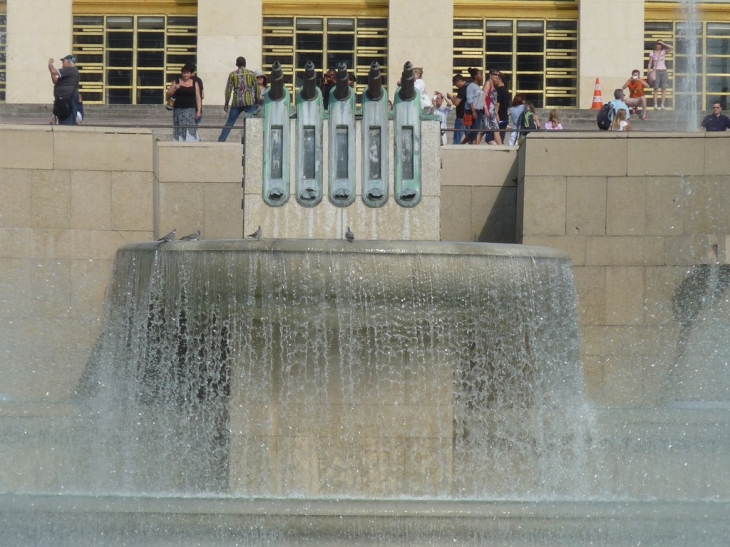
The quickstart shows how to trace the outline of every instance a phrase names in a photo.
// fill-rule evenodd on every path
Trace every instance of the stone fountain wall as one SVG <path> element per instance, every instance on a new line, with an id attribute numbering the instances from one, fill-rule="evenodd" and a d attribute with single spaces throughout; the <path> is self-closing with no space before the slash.
<path id="1" fill-rule="evenodd" d="M 579 318 L 583 338 L 582 351 L 588 396 L 593 402 L 614 406 L 654 406 L 675 395 L 668 392 L 666 380 L 678 358 L 680 323 L 676 308 L 677 289 L 698 265 L 730 264 L 730 157 L 727 153 L 730 134 L 665 134 L 631 133 L 621 136 L 600 134 L 564 134 L 559 139 L 549 134 L 532 134 L 520 152 L 518 230 L 521 243 L 561 248 L 571 256 L 579 298 Z M 722 400 L 730 400 L 726 390 Z"/>
<path id="2" fill-rule="evenodd" d="M 730 135 L 722 134 L 598 134 L 531 135 L 520 151 L 519 166 L 518 231 L 521 243 L 561 248 L 571 256 L 576 283 L 587 396 L 598 410 L 599 437 L 596 442 L 605 456 L 595 471 L 600 490 L 641 497 L 649 492 L 664 498 L 724 499 L 730 490 L 730 458 L 730 370 L 727 333 L 730 326 L 728 283 L 730 256 Z"/>
<path id="3" fill-rule="evenodd" d="M 694 467 L 707 470 L 707 481 L 685 473 L 682 462 L 698 454 L 674 442 L 672 471 L 690 492 L 707 485 L 729 491 L 728 479 L 709 476 L 727 454 L 726 411 L 718 407 L 700 414 L 690 409 L 669 416 L 658 410 L 670 399 L 689 399 L 694 393 L 673 389 L 671 370 L 677 366 L 683 333 L 673 307 L 674 292 L 703 265 L 728 262 L 730 160 L 727 154 L 730 137 L 725 135 L 632 133 L 627 135 L 596 134 L 531 135 L 519 155 L 519 184 L 513 178 L 517 149 L 442 147 L 439 191 L 442 235 L 449 231 L 449 239 L 479 239 L 480 227 L 501 218 L 508 230 L 513 217 L 521 243 L 561 248 L 571 256 L 577 285 L 585 381 L 589 399 L 606 410 L 606 436 L 615 428 L 637 457 L 650 461 L 645 440 L 661 426 L 666 435 L 658 440 L 659 447 L 689 431 L 701 432 L 706 452 Z M 3 432 L 0 454 L 18 464 L 0 469 L 0 489 L 7 489 L 33 474 L 36 484 L 54 485 L 51 470 L 59 466 L 57 455 L 43 453 L 44 440 L 74 415 L 64 403 L 72 393 L 98 334 L 104 294 L 116 249 L 126 243 L 149 240 L 176 226 L 181 234 L 201 228 L 207 238 L 240 238 L 245 232 L 241 182 L 241 148 L 239 144 L 157 142 L 151 131 L 95 128 L 0 126 L 0 303 L 0 427 Z M 713 399 L 725 398 L 716 385 L 684 383 L 692 390 L 713 387 Z M 726 371 L 721 367 L 705 377 L 711 379 Z M 642 492 L 642 480 L 633 480 L 635 492 Z M 661 481 L 663 470 L 645 480 Z"/>

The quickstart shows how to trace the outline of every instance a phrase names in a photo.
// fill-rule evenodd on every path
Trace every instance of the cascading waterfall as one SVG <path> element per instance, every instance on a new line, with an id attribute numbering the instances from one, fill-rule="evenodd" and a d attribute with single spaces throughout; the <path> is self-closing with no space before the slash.
<path id="1" fill-rule="evenodd" d="M 681 0 L 681 9 L 685 19 L 678 26 L 678 41 L 675 53 L 675 72 L 684 72 L 686 76 L 678 82 L 679 95 L 676 102 L 677 110 L 687 113 L 685 131 L 694 132 L 698 130 L 700 121 L 699 116 L 702 106 L 699 102 L 698 77 L 698 68 L 697 64 L 698 54 L 698 26 L 697 13 L 697 0 Z M 685 55 L 686 67 L 677 67 L 677 56 L 680 52 Z"/>
<path id="2" fill-rule="evenodd" d="M 132 245 L 119 250 L 107 308 L 107 321 L 79 390 L 79 399 L 87 409 L 96 491 L 156 494 L 224 493 L 239 496 L 385 498 L 544 498 L 585 495 L 586 412 L 584 406 L 572 274 L 569 261 L 556 255 L 535 256 L 529 248 L 515 246 L 487 258 L 482 245 L 443 245 L 437 253 L 425 243 L 414 247 L 353 245 L 343 253 L 341 242 L 300 243 L 203 242 Z"/>
<path id="3" fill-rule="evenodd" d="M 78 389 L 75 405 L 40 434 L 19 431 L 24 441 L 50 455 L 57 481 L 50 490 L 28 485 L 0 495 L 0 543 L 13 547 L 154 547 L 172 545 L 487 545 L 712 546 L 727 546 L 729 500 L 727 388 L 717 379 L 727 375 L 727 355 L 709 350 L 727 346 L 717 338 L 727 331 L 728 267 L 694 268 L 676 290 L 674 302 L 683 350 L 673 368 L 671 400 L 664 408 L 600 409 L 584 403 L 572 270 L 568 258 L 559 251 L 522 246 L 420 242 L 363 242 L 270 240 L 177 242 L 130 245 L 119 250 L 107 299 L 104 325 Z"/>

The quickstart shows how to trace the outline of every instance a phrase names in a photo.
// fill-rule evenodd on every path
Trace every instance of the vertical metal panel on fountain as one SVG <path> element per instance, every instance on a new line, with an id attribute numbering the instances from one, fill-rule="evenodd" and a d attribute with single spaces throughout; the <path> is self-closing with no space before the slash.
<path id="1" fill-rule="evenodd" d="M 282 206 L 288 201 L 290 193 L 290 139 L 291 129 L 289 113 L 290 96 L 288 91 L 284 85 L 283 72 L 279 63 L 275 62 L 272 67 L 271 78 L 271 86 L 266 95 L 264 103 L 263 160 L 263 200 L 269 205 L 275 207 Z"/>
<path id="2" fill-rule="evenodd" d="M 380 67 L 375 60 L 371 65 L 368 80 L 368 87 L 362 97 L 362 120 L 361 124 L 362 152 L 362 200 L 368 207 L 381 207 L 387 202 L 389 191 L 389 139 L 390 129 L 388 116 L 389 112 L 387 90 L 382 87 Z"/>
<path id="3" fill-rule="evenodd" d="M 345 63 L 340 63 L 337 69 L 336 78 L 336 86 L 330 91 L 329 110 L 329 157 L 329 199 L 332 204 L 338 207 L 345 207 L 355 202 L 356 192 L 355 93 L 350 89 L 348 72 Z"/>
<path id="4" fill-rule="evenodd" d="M 295 188 L 297 202 L 303 207 L 313 207 L 321 202 L 323 195 L 323 120 L 324 116 L 321 92 L 316 84 L 316 77 L 314 64 L 309 60 L 305 66 L 302 89 L 296 94 L 296 108 L 297 112 L 296 133 L 297 140 L 296 145 Z"/>
<path id="5" fill-rule="evenodd" d="M 396 94 L 394 106 L 395 114 L 394 130 L 395 134 L 395 176 L 394 193 L 396 201 L 401 207 L 414 207 L 421 201 L 421 104 L 419 92 L 414 88 L 415 78 L 412 63 L 406 62 L 401 79 L 401 85 Z"/>

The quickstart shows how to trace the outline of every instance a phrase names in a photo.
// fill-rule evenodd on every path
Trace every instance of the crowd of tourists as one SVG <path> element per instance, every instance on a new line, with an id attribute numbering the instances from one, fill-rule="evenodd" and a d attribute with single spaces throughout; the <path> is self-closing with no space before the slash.
<path id="1" fill-rule="evenodd" d="M 502 144 L 516 145 L 532 130 L 558 131 L 563 129 L 558 110 L 549 110 L 547 121 L 542 125 L 534 104 L 522 93 L 510 94 L 505 75 L 497 69 L 489 70 L 487 78 L 481 68 L 468 68 L 468 76 L 457 74 L 453 76 L 451 91 L 428 94 L 423 68 L 417 66 L 414 70 L 414 87 L 419 94 L 424 113 L 435 115 L 440 119 L 442 145 L 450 142 L 455 145 Z M 637 68 L 622 87 L 614 91 L 614 99 L 604 106 L 606 113 L 598 113 L 599 128 L 617 131 L 631 131 L 631 114 L 637 115 L 640 107 L 642 120 L 648 120 L 646 89 L 653 88 L 654 110 L 666 109 L 666 90 L 669 84 L 666 57 L 673 47 L 659 39 L 650 53 L 646 79 Z M 199 141 L 198 128 L 203 116 L 204 84 L 197 75 L 195 63 L 186 63 L 178 76 L 173 79 L 166 91 L 166 107 L 173 111 L 173 139 L 177 141 Z M 228 117 L 217 141 L 225 142 L 239 115 L 253 116 L 264 102 L 268 88 L 268 78 L 264 72 L 247 70 L 245 57 L 239 56 L 235 62 L 237 68 L 228 75 L 223 108 Z M 79 90 L 80 76 L 73 54 L 61 58 L 62 66 L 58 70 L 54 65 L 54 59 L 49 59 L 48 67 L 54 86 L 53 123 L 71 125 L 80 124 L 84 117 L 83 102 Z M 724 131 L 730 128 L 730 119 L 722 113 L 723 101 L 716 100 L 711 113 L 703 119 L 700 130 L 711 131 Z M 335 84 L 335 71 L 331 69 L 322 75 L 323 106 L 327 108 L 330 91 Z M 601 115 L 608 118 L 602 127 Z M 354 86 L 354 78 L 351 74 L 350 85 Z M 624 92 L 627 88 L 630 93 L 627 98 Z"/>

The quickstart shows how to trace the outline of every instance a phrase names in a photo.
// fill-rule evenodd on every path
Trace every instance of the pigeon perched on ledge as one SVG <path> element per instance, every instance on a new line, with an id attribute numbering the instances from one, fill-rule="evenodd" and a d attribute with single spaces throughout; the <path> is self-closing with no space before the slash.
<path id="1" fill-rule="evenodd" d="M 200 230 L 199 230 L 194 233 L 190 234 L 189 234 L 180 238 L 180 240 L 191 241 L 195 241 L 199 240 L 201 234 Z"/>
<path id="2" fill-rule="evenodd" d="M 345 235 L 346 240 L 350 242 L 354 241 L 355 237 L 349 226 L 348 225 Z"/>
<path id="3" fill-rule="evenodd" d="M 262 230 L 261 226 L 258 226 L 258 229 L 254 232 L 248 235 L 247 237 L 252 238 L 258 240 L 260 239 L 262 234 Z"/>
<path id="4" fill-rule="evenodd" d="M 167 242 L 175 240 L 176 236 L 176 229 L 173 229 L 173 230 L 161 238 L 156 241 L 164 242 Z"/>

